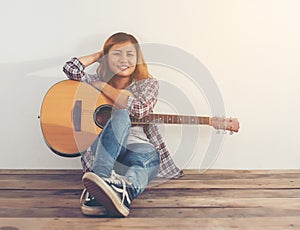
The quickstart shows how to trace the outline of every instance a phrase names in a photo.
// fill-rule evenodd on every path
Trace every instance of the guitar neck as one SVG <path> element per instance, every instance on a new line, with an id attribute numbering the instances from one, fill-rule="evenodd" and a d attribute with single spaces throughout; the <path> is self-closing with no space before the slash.
<path id="1" fill-rule="evenodd" d="M 202 125 L 211 125 L 211 119 L 210 117 L 190 116 L 182 115 L 162 114 L 150 114 L 140 119 L 139 119 L 131 117 L 131 120 L 132 124 L 144 124 L 155 123 L 160 124 L 158 123 L 169 124 L 183 124 Z"/>

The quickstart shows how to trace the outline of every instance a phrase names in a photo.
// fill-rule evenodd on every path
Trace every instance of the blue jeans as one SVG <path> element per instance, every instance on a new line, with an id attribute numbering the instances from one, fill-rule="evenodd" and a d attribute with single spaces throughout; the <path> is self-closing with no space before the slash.
<path id="1" fill-rule="evenodd" d="M 127 139 L 130 131 L 131 123 L 127 110 L 114 110 L 110 119 L 102 131 L 98 139 L 95 143 L 95 157 L 92 170 L 96 174 L 101 177 L 110 177 L 113 169 L 120 174 L 125 176 L 132 183 L 131 188 L 133 198 L 135 198 L 144 191 L 147 186 L 152 179 L 155 178 L 159 170 L 160 158 L 158 153 L 153 145 L 145 143 L 136 143 L 127 145 Z"/>

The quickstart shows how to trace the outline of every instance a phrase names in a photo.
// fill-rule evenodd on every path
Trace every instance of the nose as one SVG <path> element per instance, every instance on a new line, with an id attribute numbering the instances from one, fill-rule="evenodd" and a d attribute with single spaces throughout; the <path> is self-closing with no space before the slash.
<path id="1" fill-rule="evenodd" d="M 120 60 L 118 60 L 122 63 L 128 62 L 128 60 L 127 56 L 125 52 L 122 52 L 120 56 Z"/>

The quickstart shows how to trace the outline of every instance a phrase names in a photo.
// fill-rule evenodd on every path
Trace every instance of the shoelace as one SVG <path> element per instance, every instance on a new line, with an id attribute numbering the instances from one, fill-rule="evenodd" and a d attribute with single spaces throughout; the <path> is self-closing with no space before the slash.
<path id="1" fill-rule="evenodd" d="M 126 199 L 127 203 L 130 204 L 131 202 L 129 195 L 126 189 L 126 182 L 129 186 L 131 184 L 126 177 L 122 176 L 118 174 L 113 170 L 110 178 L 104 178 L 107 182 L 112 184 L 112 186 L 117 192 L 122 193 L 122 204 L 124 204 L 124 200 Z M 122 189 L 115 186 L 114 185 L 114 184 L 123 186 L 122 187 Z"/>

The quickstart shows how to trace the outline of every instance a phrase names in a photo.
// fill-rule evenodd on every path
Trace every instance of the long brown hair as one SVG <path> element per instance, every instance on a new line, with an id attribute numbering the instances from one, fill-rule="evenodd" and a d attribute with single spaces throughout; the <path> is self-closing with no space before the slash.
<path id="1" fill-rule="evenodd" d="M 134 46 L 136 50 L 137 56 L 137 62 L 136 67 L 130 78 L 131 81 L 135 81 L 145 79 L 151 77 L 150 73 L 149 75 L 147 64 L 146 64 L 142 54 L 141 48 L 137 40 L 133 35 L 122 32 L 119 32 L 112 35 L 108 38 L 104 44 L 103 49 L 103 56 L 97 69 L 97 74 L 105 81 L 109 81 L 114 75 L 110 69 L 108 63 L 107 56 L 110 49 L 116 44 L 127 42 L 131 42 Z"/>

